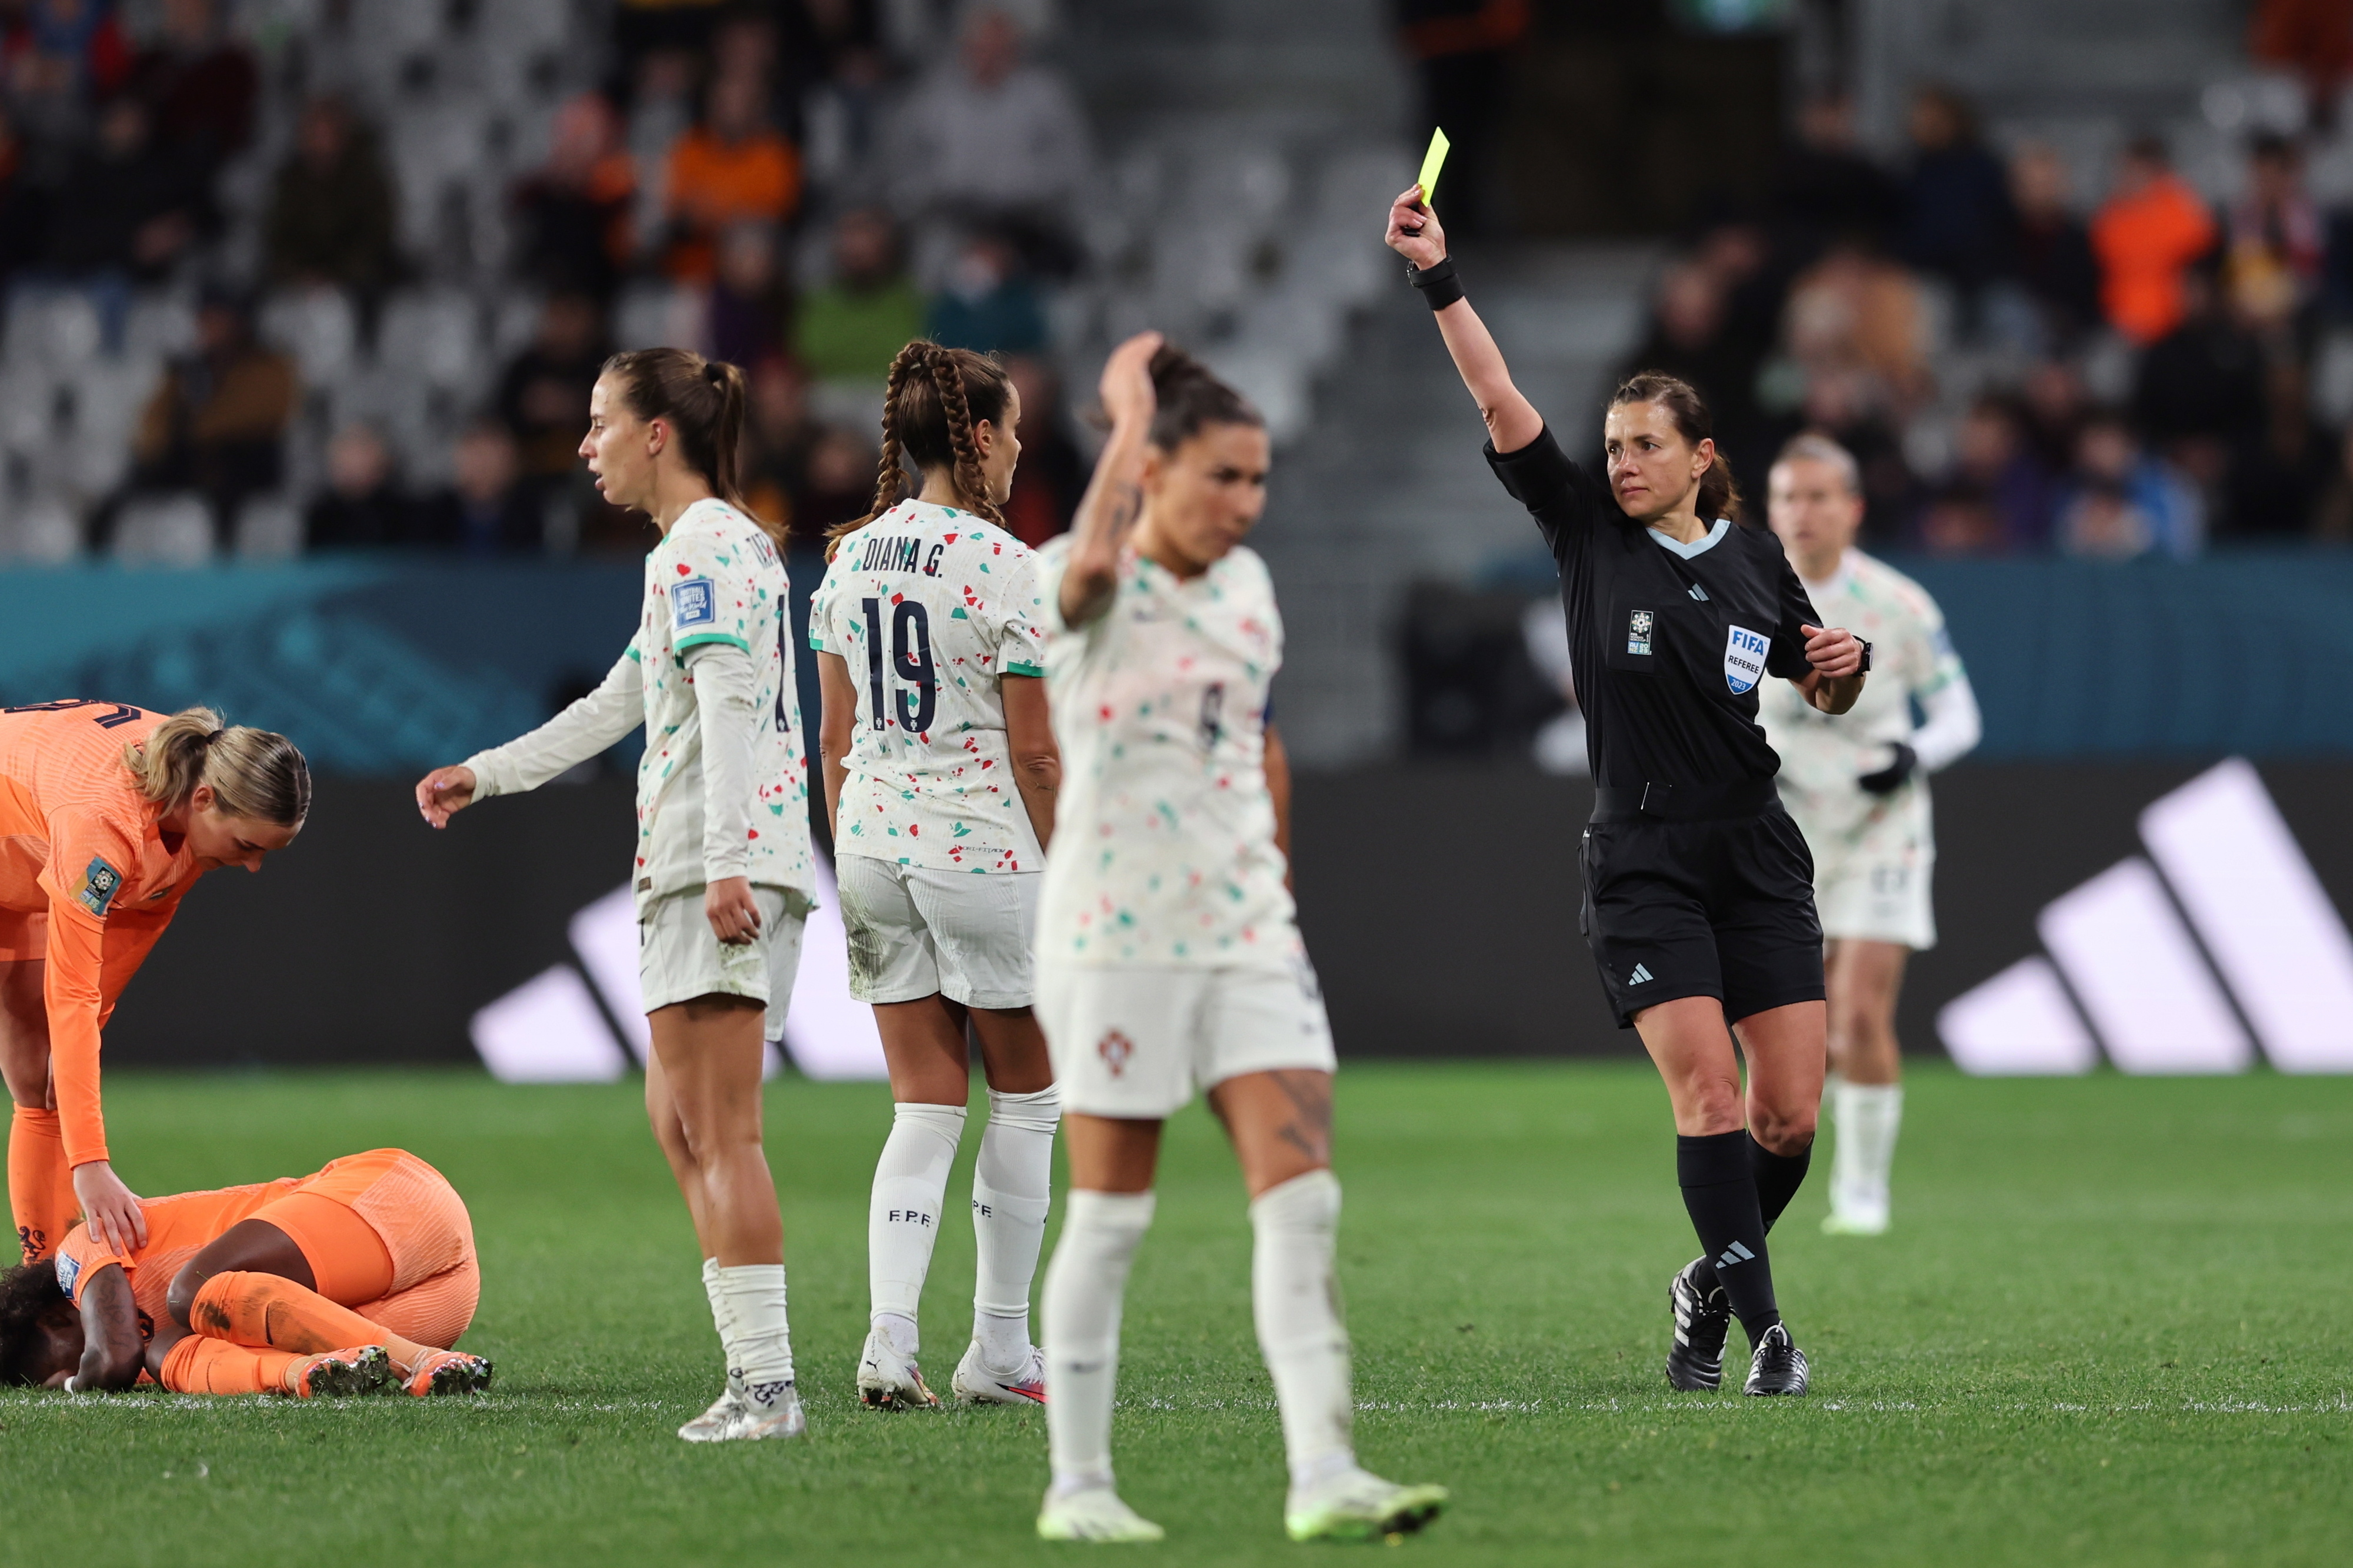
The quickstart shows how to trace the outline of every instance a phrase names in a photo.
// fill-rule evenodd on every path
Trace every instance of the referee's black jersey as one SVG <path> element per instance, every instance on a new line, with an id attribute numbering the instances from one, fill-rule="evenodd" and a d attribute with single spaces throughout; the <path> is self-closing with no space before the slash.
<path id="1" fill-rule="evenodd" d="M 1820 623 L 1803 586 L 1772 532 L 1720 522 L 1697 546 L 1671 542 L 1625 514 L 1604 486 L 1566 457 L 1546 426 L 1531 445 L 1504 457 L 1488 442 L 1484 455 L 1507 490 L 1532 512 L 1559 566 L 1577 697 L 1586 718 L 1591 771 L 1598 785 L 1633 788 L 1648 784 L 1717 788 L 1775 775 L 1779 761 L 1757 721 L 1759 685 L 1766 675 L 1799 679 L 1808 671 L 1800 625 Z"/>

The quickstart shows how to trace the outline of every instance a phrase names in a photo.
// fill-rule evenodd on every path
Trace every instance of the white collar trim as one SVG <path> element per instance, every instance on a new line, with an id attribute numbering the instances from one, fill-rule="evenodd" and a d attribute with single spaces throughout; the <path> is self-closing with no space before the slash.
<path id="1" fill-rule="evenodd" d="M 1733 525 L 1729 519 L 1718 519 L 1708 533 L 1697 542 L 1687 543 L 1676 540 L 1656 528 L 1647 530 L 1657 543 L 1687 561 L 1702 554 L 1715 545 L 1726 535 Z"/>

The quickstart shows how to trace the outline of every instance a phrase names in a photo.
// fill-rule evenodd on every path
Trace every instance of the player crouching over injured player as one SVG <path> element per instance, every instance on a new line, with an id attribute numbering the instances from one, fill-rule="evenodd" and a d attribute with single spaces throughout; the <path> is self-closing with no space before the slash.
<path id="1" fill-rule="evenodd" d="M 0 1382 L 86 1391 L 125 1390 L 146 1374 L 174 1393 L 322 1396 L 402 1390 L 417 1396 L 480 1392 L 492 1377 L 489 1360 L 448 1349 L 472 1321 L 480 1283 L 469 1214 L 442 1174 L 415 1155 L 390 1148 L 338 1159 L 310 1176 L 142 1200 L 148 1241 L 122 1251 L 107 1247 L 80 1225 L 69 1231 L 54 1258 L 0 1272 Z"/>

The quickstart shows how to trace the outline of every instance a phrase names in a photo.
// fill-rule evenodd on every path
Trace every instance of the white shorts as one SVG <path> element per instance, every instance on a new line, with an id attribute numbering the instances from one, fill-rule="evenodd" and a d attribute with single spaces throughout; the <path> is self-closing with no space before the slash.
<path id="1" fill-rule="evenodd" d="M 1027 1008 L 1034 998 L 1031 949 L 1042 872 L 978 873 L 912 867 L 860 855 L 842 855 L 837 864 L 838 888 L 848 942 L 850 994 L 859 1002 L 889 1004 L 918 1000 L 936 994 L 958 1004 L 987 1009 Z"/>
<path id="2" fill-rule="evenodd" d="M 705 889 L 700 886 L 659 899 L 639 920 L 640 977 L 643 1003 L 646 1012 L 709 994 L 742 995 L 767 1006 L 765 1038 L 780 1040 L 797 973 L 809 901 L 803 893 L 780 888 L 755 885 L 752 890 L 762 921 L 756 939 L 743 944 L 722 944 L 712 930 L 704 911 Z"/>
<path id="3" fill-rule="evenodd" d="M 1900 944 L 1917 952 L 1932 948 L 1937 941 L 1931 898 L 1935 856 L 1927 802 L 1914 789 L 1905 795 L 1848 832 L 1820 832 L 1800 820 L 1815 858 L 1817 907 L 1825 940 L 1876 941 Z"/>
<path id="4" fill-rule="evenodd" d="M 1189 1103 L 1196 1092 L 1241 1074 L 1282 1069 L 1334 1070 L 1336 1065 L 1329 1022 L 1313 970 L 1303 956 L 1293 971 L 1208 967 L 1079 965 L 1045 961 L 1039 965 L 1038 1010 L 1065 1110 L 1113 1118 L 1164 1120 Z"/>

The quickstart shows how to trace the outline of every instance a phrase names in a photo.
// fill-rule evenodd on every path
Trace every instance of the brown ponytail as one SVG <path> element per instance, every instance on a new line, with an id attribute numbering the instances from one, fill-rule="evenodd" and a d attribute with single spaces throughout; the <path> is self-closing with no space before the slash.
<path id="1" fill-rule="evenodd" d="M 740 489 L 738 464 L 747 397 L 745 374 L 733 363 L 708 360 L 688 350 L 666 347 L 622 352 L 607 360 L 600 374 L 614 378 L 624 404 L 640 419 L 666 418 L 676 432 L 683 461 L 706 480 L 714 494 L 759 526 L 781 549 L 786 542 L 786 527 L 754 514 Z"/>
<path id="2" fill-rule="evenodd" d="M 1655 404 L 1666 409 L 1678 432 L 1695 447 L 1701 441 L 1713 439 L 1712 414 L 1697 391 L 1687 382 L 1662 372 L 1645 371 L 1626 379 L 1612 395 L 1609 407 L 1639 403 Z M 1743 502 L 1732 468 L 1720 448 L 1715 453 L 1711 466 L 1699 479 L 1695 510 L 1704 524 L 1718 519 L 1740 520 Z"/>
<path id="3" fill-rule="evenodd" d="M 167 718 L 144 740 L 127 742 L 121 757 L 144 798 L 172 810 L 186 804 L 200 784 L 213 787 L 221 814 L 283 826 L 300 826 L 306 818 L 311 794 L 310 772 L 303 755 L 282 735 L 246 726 L 227 727 L 220 714 L 207 707 L 193 707 Z"/>
<path id="4" fill-rule="evenodd" d="M 904 499 L 908 492 L 906 465 L 910 460 L 920 472 L 949 468 L 965 509 L 1002 526 L 1005 520 L 987 493 L 974 430 L 976 421 L 987 420 L 1001 427 L 1011 399 L 1011 381 L 995 359 L 968 350 L 946 348 L 924 339 L 905 344 L 891 364 L 886 390 L 875 501 L 870 513 L 828 530 L 828 559 L 837 552 L 841 540 L 873 521 Z"/>

